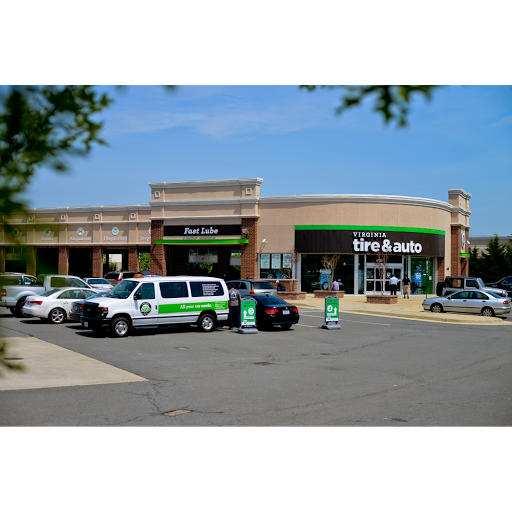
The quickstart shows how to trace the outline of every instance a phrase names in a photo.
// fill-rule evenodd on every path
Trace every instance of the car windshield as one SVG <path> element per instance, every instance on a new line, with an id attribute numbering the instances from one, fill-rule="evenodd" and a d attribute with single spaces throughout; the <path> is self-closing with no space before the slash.
<path id="1" fill-rule="evenodd" d="M 56 293 L 62 290 L 60 289 L 50 289 L 46 291 L 39 294 L 41 296 L 47 297 Z"/>
<path id="2" fill-rule="evenodd" d="M 109 284 L 107 280 L 106 279 L 102 279 L 99 278 L 95 279 L 88 279 L 88 283 L 91 284 Z"/>
<path id="3" fill-rule="evenodd" d="M 271 283 L 269 282 L 254 282 L 253 285 L 253 289 L 268 289 L 273 290 L 275 289 Z"/>
<path id="4" fill-rule="evenodd" d="M 125 299 L 130 296 L 133 291 L 139 284 L 137 281 L 123 280 L 114 287 L 106 296 L 107 297 L 114 298 Z"/>
<path id="5" fill-rule="evenodd" d="M 109 272 L 105 277 L 105 279 L 117 279 L 119 276 L 119 272 Z"/>
<path id="6" fill-rule="evenodd" d="M 266 306 L 271 305 L 278 305 L 287 304 L 287 302 L 282 299 L 278 297 L 266 296 L 262 296 L 264 297 L 258 297 L 259 302 Z"/>
<path id="7" fill-rule="evenodd" d="M 97 293 L 87 298 L 87 300 L 89 299 L 101 297 L 106 296 L 108 292 L 103 291 L 98 293 Z"/>
<path id="8" fill-rule="evenodd" d="M 503 297 L 493 292 L 487 291 L 485 293 L 495 298 L 502 299 Z"/>

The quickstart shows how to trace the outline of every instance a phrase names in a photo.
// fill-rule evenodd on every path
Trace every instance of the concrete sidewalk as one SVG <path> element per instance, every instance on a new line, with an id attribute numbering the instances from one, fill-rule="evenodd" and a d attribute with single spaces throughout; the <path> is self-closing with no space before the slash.
<path id="1" fill-rule="evenodd" d="M 480 315 L 473 314 L 443 313 L 437 314 L 429 311 L 425 311 L 421 305 L 425 297 L 424 295 L 418 296 L 413 296 L 409 299 L 406 299 L 402 296 L 398 296 L 398 303 L 390 305 L 376 304 L 367 304 L 365 295 L 346 295 L 339 300 L 339 308 L 341 313 L 349 313 L 391 317 L 433 322 L 469 324 L 476 325 L 512 325 L 512 323 L 496 317 L 484 317 Z M 324 310 L 325 299 L 321 298 L 315 298 L 313 294 L 308 293 L 306 300 L 290 300 L 288 302 L 297 306 L 300 313 L 300 308 L 308 308 Z M 428 297 L 435 297 L 433 294 Z"/>

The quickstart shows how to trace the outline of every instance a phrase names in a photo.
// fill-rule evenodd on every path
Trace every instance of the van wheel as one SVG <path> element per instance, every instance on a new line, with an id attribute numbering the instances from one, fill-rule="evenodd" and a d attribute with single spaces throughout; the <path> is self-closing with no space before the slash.
<path id="1" fill-rule="evenodd" d="M 128 319 L 124 317 L 118 317 L 112 321 L 110 325 L 110 329 L 114 337 L 124 337 L 128 334 L 130 327 L 130 323 Z"/>
<path id="2" fill-rule="evenodd" d="M 215 319 L 213 315 L 209 313 L 204 313 L 200 318 L 198 324 L 199 328 L 204 332 L 210 332 L 214 330 L 216 324 Z"/>
<path id="3" fill-rule="evenodd" d="M 49 313 L 48 320 L 53 324 L 59 324 L 63 323 L 66 318 L 66 314 L 64 310 L 60 308 L 55 308 Z"/>
<path id="4" fill-rule="evenodd" d="M 494 310 L 492 308 L 486 307 L 484 308 L 483 308 L 481 312 L 482 316 L 491 317 L 495 316 Z"/>

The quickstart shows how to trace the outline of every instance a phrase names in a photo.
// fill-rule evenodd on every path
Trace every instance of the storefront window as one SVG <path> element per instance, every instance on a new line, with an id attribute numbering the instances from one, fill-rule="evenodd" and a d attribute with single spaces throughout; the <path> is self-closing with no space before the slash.
<path id="1" fill-rule="evenodd" d="M 322 262 L 323 255 L 317 254 L 302 254 L 301 259 L 301 291 L 313 292 L 316 289 L 321 289 L 321 282 L 320 271 L 324 268 Z M 341 255 L 337 266 L 334 272 L 333 279 L 339 280 L 340 284 L 340 290 L 344 290 L 348 294 L 354 294 L 354 255 Z"/>
<path id="2" fill-rule="evenodd" d="M 275 253 L 271 254 L 260 254 L 260 278 L 265 279 L 292 279 L 293 271 L 293 254 L 287 253 Z"/>

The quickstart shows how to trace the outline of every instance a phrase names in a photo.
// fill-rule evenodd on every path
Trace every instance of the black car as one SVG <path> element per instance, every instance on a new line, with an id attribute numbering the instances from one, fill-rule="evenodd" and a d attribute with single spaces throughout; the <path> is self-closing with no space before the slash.
<path id="1" fill-rule="evenodd" d="M 254 294 L 249 297 L 256 299 L 256 316 L 257 328 L 270 328 L 275 325 L 280 325 L 282 329 L 288 329 L 294 324 L 298 323 L 300 317 L 298 308 L 286 302 L 282 298 L 270 295 Z"/>
<path id="2" fill-rule="evenodd" d="M 486 283 L 485 286 L 491 288 L 495 288 L 500 289 L 508 291 L 507 292 L 512 292 L 512 276 L 507 276 L 509 277 L 505 277 L 494 283 Z M 509 297 L 511 294 L 509 293 Z"/>

